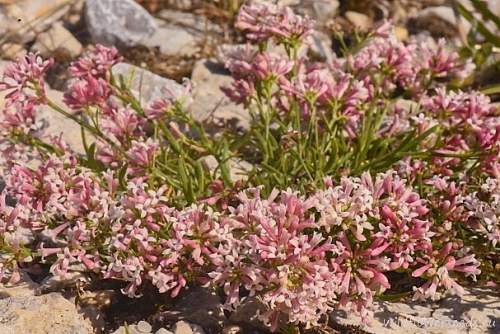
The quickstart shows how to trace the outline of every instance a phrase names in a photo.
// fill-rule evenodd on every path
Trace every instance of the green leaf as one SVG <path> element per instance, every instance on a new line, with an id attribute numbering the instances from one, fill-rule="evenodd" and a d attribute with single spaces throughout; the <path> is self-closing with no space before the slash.
<path id="1" fill-rule="evenodd" d="M 488 86 L 482 89 L 481 88 L 481 93 L 482 93 L 486 95 L 500 94 L 500 84 L 498 84 L 494 85 Z"/>

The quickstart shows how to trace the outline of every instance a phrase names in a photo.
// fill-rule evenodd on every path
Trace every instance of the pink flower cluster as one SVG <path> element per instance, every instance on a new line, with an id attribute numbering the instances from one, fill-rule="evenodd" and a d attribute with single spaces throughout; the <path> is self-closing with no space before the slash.
<path id="1" fill-rule="evenodd" d="M 193 196 L 186 170 L 203 173 L 200 157 L 223 150 L 224 157 L 244 155 L 248 152 L 227 152 L 234 148 L 226 137 L 211 139 L 199 127 L 192 139 L 182 132 L 172 116 L 181 111 L 181 101 L 189 98 L 191 87 L 187 82 L 183 92 L 165 91 L 165 96 L 144 107 L 129 92 L 113 84 L 111 67 L 121 60 L 116 50 L 99 45 L 69 67 L 74 77 L 63 99 L 71 112 L 53 104 L 45 93 L 44 76 L 52 63 L 32 53 L 9 66 L 0 80 L 0 91 L 7 92 L 6 105 L 0 113 L 0 174 L 7 185 L 0 195 L 0 282 L 18 280 L 22 271 L 40 263 L 49 263 L 51 275 L 63 278 L 73 271 L 92 272 L 97 277 L 123 281 L 123 292 L 131 297 L 140 295 L 146 282 L 175 298 L 188 285 L 202 284 L 224 292 L 226 309 L 234 310 L 253 297 L 263 304 L 262 318 L 274 331 L 284 322 L 318 325 L 332 310 L 342 308 L 356 313 L 368 322 L 373 311 L 373 300 L 393 287 L 390 273 L 399 272 L 415 279 L 414 299 L 437 298 L 444 292 L 463 293 L 462 280 L 482 275 L 492 254 L 498 254 L 500 202 L 500 117 L 486 96 L 473 92 L 451 92 L 438 85 L 435 79 L 462 74 L 468 67 L 441 42 L 435 47 L 397 41 L 386 24 L 365 40 L 356 53 L 327 63 L 310 61 L 305 52 L 297 52 L 311 33 L 312 21 L 294 14 L 290 9 L 260 4 L 242 6 L 236 24 L 258 48 L 248 44 L 226 50 L 227 66 L 234 78 L 232 85 L 223 89 L 232 100 L 258 112 L 253 122 L 259 122 L 259 115 L 271 115 L 278 119 L 264 119 L 268 137 L 278 132 L 281 121 L 297 110 L 296 117 L 277 142 L 292 146 L 298 137 L 313 134 L 319 137 L 339 125 L 336 139 L 350 149 L 365 153 L 363 128 L 377 110 L 387 111 L 374 121 L 381 124 L 372 134 L 377 152 L 384 152 L 384 137 L 408 142 L 436 127 L 440 130 L 424 139 L 414 157 L 408 155 L 379 172 L 343 171 L 315 184 L 300 192 L 293 189 L 271 189 L 242 180 L 231 189 L 226 181 L 210 179 L 205 194 Z M 79 123 L 88 140 L 85 155 L 76 154 L 58 136 L 45 141 L 36 108 L 49 106 Z M 402 90 L 419 106 L 408 110 L 393 104 L 392 97 Z M 265 48 L 273 42 L 284 48 L 284 52 L 273 52 Z M 188 186 L 180 192 L 172 189 L 184 180 Z M 192 156 L 181 150 L 186 147 L 194 147 Z M 488 244 L 478 252 L 477 242 Z M 189 164 L 181 173 L 171 172 Z M 301 173 L 286 178 L 302 178 Z"/>

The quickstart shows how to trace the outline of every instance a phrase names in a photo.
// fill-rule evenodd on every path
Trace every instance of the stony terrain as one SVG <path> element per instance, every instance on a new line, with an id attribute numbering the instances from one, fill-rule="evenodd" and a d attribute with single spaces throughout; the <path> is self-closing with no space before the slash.
<path id="1" fill-rule="evenodd" d="M 0 73 L 9 60 L 32 50 L 66 65 L 95 43 L 114 44 L 125 54 L 125 62 L 115 65 L 114 72 L 126 76 L 134 72 L 133 90 L 147 103 L 162 94 L 160 88 L 164 86 L 179 90 L 182 77 L 189 77 L 194 85 L 193 99 L 188 108 L 197 120 L 209 122 L 214 130 L 229 127 L 236 131 L 249 125 L 249 120 L 243 109 L 230 102 L 218 88 L 231 80 L 218 57 L 219 46 L 241 43 L 241 37 L 231 29 L 231 8 L 219 8 L 210 1 L 182 0 L 142 1 L 146 8 L 132 0 L 0 0 Z M 80 292 L 69 287 L 68 282 L 34 282 L 27 274 L 19 285 L 0 287 L 0 333 L 52 333 L 56 334 L 117 333 L 193 334 L 212 333 L 267 333 L 267 329 L 255 319 L 259 308 L 258 301 L 249 299 L 242 309 L 228 317 L 224 311 L 219 297 L 201 288 L 194 288 L 172 301 L 160 295 L 142 310 L 140 300 L 130 304 L 129 311 L 119 304 L 123 301 L 118 289 L 98 287 L 91 291 Z M 291 6 L 297 11 L 314 17 L 318 23 L 318 31 L 312 41 L 315 58 L 328 59 L 336 57 L 337 47 L 332 32 L 342 31 L 348 34 L 354 29 L 369 30 L 384 19 L 390 19 L 395 23 L 398 38 L 436 39 L 443 36 L 450 42 L 460 46 L 471 27 L 457 16 L 450 0 L 355 1 L 319 0 L 281 0 L 280 3 Z M 341 313 L 332 314 L 326 332 L 413 333 L 500 333 L 500 296 L 497 289 L 470 289 L 463 299 L 447 298 L 430 305 L 407 302 L 378 302 L 379 309 L 370 328 Z M 63 137 L 75 150 L 83 150 L 78 125 L 44 109 L 41 113 L 46 120 L 49 135 L 63 133 Z M 56 101 L 61 101 L 67 74 L 54 69 L 47 81 L 52 84 L 47 93 Z M 489 0 L 490 8 L 500 16 L 500 1 Z M 242 169 L 249 168 L 244 161 L 233 161 L 234 165 Z M 0 95 L 0 108 L 3 102 Z"/>

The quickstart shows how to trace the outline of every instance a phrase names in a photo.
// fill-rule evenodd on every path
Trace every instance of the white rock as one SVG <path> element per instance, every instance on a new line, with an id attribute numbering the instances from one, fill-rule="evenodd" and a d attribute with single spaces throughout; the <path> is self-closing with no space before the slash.
<path id="1" fill-rule="evenodd" d="M 370 17 L 362 13 L 357 12 L 353 11 L 346 11 L 345 16 L 355 27 L 365 31 L 369 30 L 372 27 L 373 23 Z"/>
<path id="2" fill-rule="evenodd" d="M 248 112 L 241 105 L 237 105 L 230 101 L 220 89 L 221 86 L 228 86 L 232 83 L 232 78 L 224 72 L 222 67 L 207 60 L 200 60 L 195 64 L 192 75 L 192 80 L 194 85 L 193 100 L 190 110 L 194 118 L 200 121 L 204 121 L 211 117 L 217 122 L 233 123 L 237 127 L 248 128 L 250 123 L 251 118 Z"/>
<path id="3" fill-rule="evenodd" d="M 500 316 L 500 299 L 497 292 L 490 289 L 475 288 L 466 290 L 466 294 L 462 298 L 455 296 L 449 296 L 440 301 L 420 303 L 416 302 L 375 302 L 377 310 L 370 325 L 363 325 L 355 315 L 342 312 L 331 313 L 332 320 L 343 325 L 354 325 L 369 333 L 384 334 L 417 334 L 430 333 L 434 334 L 447 333 L 466 333 L 471 334 L 500 333 L 500 324 L 498 320 Z"/>
<path id="4" fill-rule="evenodd" d="M 205 334 L 204 330 L 199 325 L 193 324 L 184 321 L 180 321 L 175 324 L 173 331 L 174 329 L 174 334 Z"/>
<path id="5" fill-rule="evenodd" d="M 20 44 L 31 41 L 40 33 L 56 22 L 64 15 L 68 12 L 70 8 L 71 0 L 26 0 L 22 1 L 16 1 L 0 9 L 0 21 L 0 33 L 1 31 L 2 21 L 5 21 L 6 32 L 13 41 Z"/>
<path id="6" fill-rule="evenodd" d="M 337 12 L 339 5 L 339 1 L 335 0 L 316 0 L 318 1 L 313 1 L 313 4 L 312 4 L 314 11 L 315 16 L 318 20 L 322 22 L 326 22 L 329 20 L 333 19 Z"/>
<path id="7" fill-rule="evenodd" d="M 9 42 L 2 44 L 0 47 L 0 57 L 4 58 L 5 59 L 14 60 L 18 58 L 27 54 L 27 52 L 23 45 L 18 44 L 14 43 L 7 43 Z"/>
<path id="8" fill-rule="evenodd" d="M 148 323 L 145 321 L 139 321 L 136 326 L 136 329 L 141 333 L 146 333 L 146 334 L 151 332 L 152 328 L 152 326 Z"/>
<path id="9" fill-rule="evenodd" d="M 41 55 L 46 57 L 54 55 L 58 58 L 63 59 L 70 59 L 75 58 L 81 54 L 83 49 L 81 43 L 60 23 L 56 23 L 47 31 L 38 35 L 35 43 L 32 48 L 34 51 L 38 51 Z"/>
<path id="10" fill-rule="evenodd" d="M 200 52 L 204 42 L 207 42 L 217 35 L 222 35 L 222 31 L 220 27 L 210 22 L 206 17 L 178 11 L 168 10 L 161 10 L 158 14 L 159 19 L 156 20 L 158 28 L 156 32 L 147 39 L 143 41 L 143 44 L 149 47 L 157 47 L 163 55 L 178 56 L 190 57 Z"/>
<path id="11" fill-rule="evenodd" d="M 64 298 L 61 294 L 53 293 L 41 296 L 35 296 L 32 291 L 37 285 L 25 276 L 22 282 L 12 287 L 0 287 L 0 333 L 4 334 L 30 333 L 31 334 L 89 334 L 94 333 L 90 320 L 85 319 L 72 302 Z"/>
<path id="12" fill-rule="evenodd" d="M 156 334 L 173 334 L 172 332 L 164 328 L 161 328 L 154 333 Z"/>
<path id="13" fill-rule="evenodd" d="M 150 102 L 163 96 L 165 87 L 177 94 L 182 94 L 184 90 L 184 87 L 173 80 L 162 77 L 139 67 L 125 63 L 118 63 L 112 67 L 112 73 L 118 80 L 118 76 L 122 75 L 127 83 L 130 81 L 130 88 L 135 94 L 135 96 L 141 100 L 143 106 L 147 106 Z"/>
<path id="14" fill-rule="evenodd" d="M 111 45 L 128 46 L 126 47 L 138 45 L 140 41 L 148 38 L 155 32 L 157 28 L 153 17 L 142 7 L 133 0 L 87 0 L 85 8 L 85 16 L 88 29 L 94 42 Z"/>
<path id="15" fill-rule="evenodd" d="M 84 149 L 81 134 L 80 125 L 68 118 L 47 106 L 43 106 L 37 115 L 38 119 L 42 120 L 45 125 L 42 139 L 47 140 L 49 136 L 57 136 L 62 135 L 62 139 L 77 153 L 84 153 Z M 47 95 L 48 97 L 69 112 L 69 108 L 66 107 L 63 102 L 63 93 L 55 90 L 47 89 Z"/>

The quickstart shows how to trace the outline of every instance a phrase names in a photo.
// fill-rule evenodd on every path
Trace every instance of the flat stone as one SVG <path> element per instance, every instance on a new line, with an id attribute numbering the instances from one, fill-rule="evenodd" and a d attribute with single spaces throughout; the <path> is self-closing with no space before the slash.
<path id="1" fill-rule="evenodd" d="M 173 334 L 172 332 L 164 328 L 162 328 L 158 329 L 155 333 L 156 334 Z"/>
<path id="2" fill-rule="evenodd" d="M 54 56 L 59 60 L 66 60 L 75 58 L 81 54 L 83 49 L 82 44 L 60 23 L 56 23 L 47 31 L 38 35 L 35 43 L 32 48 L 34 51 L 38 51 L 44 57 Z"/>
<path id="3" fill-rule="evenodd" d="M 47 106 L 43 106 L 37 114 L 38 119 L 44 123 L 44 131 L 42 139 L 47 140 L 49 136 L 57 136 L 62 135 L 62 139 L 77 153 L 84 154 L 84 149 L 80 129 L 80 125 L 68 118 Z M 69 108 L 66 107 L 63 102 L 63 93 L 59 91 L 48 89 L 47 92 L 48 97 L 69 112 Z"/>
<path id="4" fill-rule="evenodd" d="M 71 0 L 26 0 L 22 1 L 17 1 L 0 9 L 0 21 L 3 21 L 2 15 L 6 18 L 5 23 L 7 28 L 5 32 L 10 40 L 22 44 L 34 40 L 37 34 L 42 32 L 63 17 L 70 9 Z"/>
<path id="5" fill-rule="evenodd" d="M 325 23 L 334 18 L 337 13 L 339 6 L 339 1 L 335 0 L 316 0 L 318 1 L 313 1 L 312 5 L 314 12 L 315 19 L 323 23 Z"/>
<path id="6" fill-rule="evenodd" d="M 353 11 L 347 11 L 344 15 L 351 24 L 357 28 L 362 29 L 360 30 L 366 31 L 370 29 L 373 25 L 373 22 L 371 18 L 366 15 L 365 14 Z"/>
<path id="7" fill-rule="evenodd" d="M 142 7 L 133 0 L 87 0 L 85 8 L 85 16 L 88 29 L 94 42 L 110 45 L 116 45 L 120 47 L 128 47 L 140 44 L 139 42 L 153 35 L 157 28 L 153 17 Z"/>
<path id="8" fill-rule="evenodd" d="M 412 30 L 417 31 L 422 30 L 426 30 L 436 37 L 449 37 L 451 38 L 456 37 L 458 30 L 458 18 L 451 7 L 447 6 L 431 6 L 419 11 L 417 15 L 409 20 L 409 24 Z M 463 32 L 465 35 L 470 29 L 471 25 L 465 20 L 461 20 Z"/>
<path id="9" fill-rule="evenodd" d="M 369 333 L 386 334 L 417 334 L 430 333 L 434 334 L 447 333 L 466 333 L 471 334 L 500 333 L 500 297 L 497 291 L 485 288 L 467 288 L 463 297 L 449 296 L 437 302 L 415 302 L 411 301 L 399 302 L 375 302 L 376 309 L 374 318 L 369 325 L 363 325 L 355 315 L 340 311 L 335 312 L 330 315 L 331 320 L 340 324 L 356 326 Z"/>
<path id="10" fill-rule="evenodd" d="M 194 118 L 200 121 L 205 121 L 211 118 L 217 123 L 223 123 L 228 126 L 245 129 L 249 128 L 251 118 L 249 112 L 240 105 L 233 103 L 219 88 L 223 86 L 230 86 L 232 79 L 225 71 L 222 66 L 214 63 L 208 60 L 201 60 L 195 63 L 192 75 L 192 80 L 194 85 L 193 100 L 190 110 Z"/>
<path id="11" fill-rule="evenodd" d="M 184 87 L 173 80 L 162 77 L 139 67 L 125 63 L 118 63 L 112 67 L 113 75 L 117 77 L 121 75 L 123 76 L 126 82 L 130 82 L 130 87 L 135 96 L 141 100 L 143 106 L 145 107 L 154 100 L 161 98 L 165 95 L 164 89 L 167 88 L 177 94 L 182 94 L 184 91 Z"/>
<path id="12" fill-rule="evenodd" d="M 91 322 L 83 317 L 78 311 L 74 304 L 56 292 L 41 296 L 34 296 L 33 289 L 37 285 L 25 276 L 22 282 L 15 286 L 11 287 L 4 287 L 0 286 L 0 333 L 11 334 L 23 333 L 38 334 L 90 334 L 94 332 Z"/>
<path id="13" fill-rule="evenodd" d="M 148 323 L 145 321 L 139 321 L 137 325 L 136 324 L 136 329 L 141 333 L 150 333 L 152 330 L 152 326 Z"/>
<path id="14" fill-rule="evenodd" d="M 155 47 L 159 49 L 162 54 L 171 56 L 192 57 L 200 52 L 204 43 L 211 41 L 217 36 L 222 36 L 223 31 L 219 26 L 209 21 L 206 17 L 184 12 L 169 10 L 163 10 L 158 13 L 156 23 L 158 27 L 157 31 L 147 39 L 143 41 L 143 44 L 149 47 Z"/>
<path id="15" fill-rule="evenodd" d="M 23 45 L 14 43 L 5 43 L 0 46 L 0 57 L 5 59 L 14 60 L 18 58 L 19 57 L 26 55 L 27 52 Z"/>
<path id="16" fill-rule="evenodd" d="M 205 334 L 204 330 L 200 327 L 200 326 L 183 321 L 178 321 L 174 326 L 174 334 Z"/>

